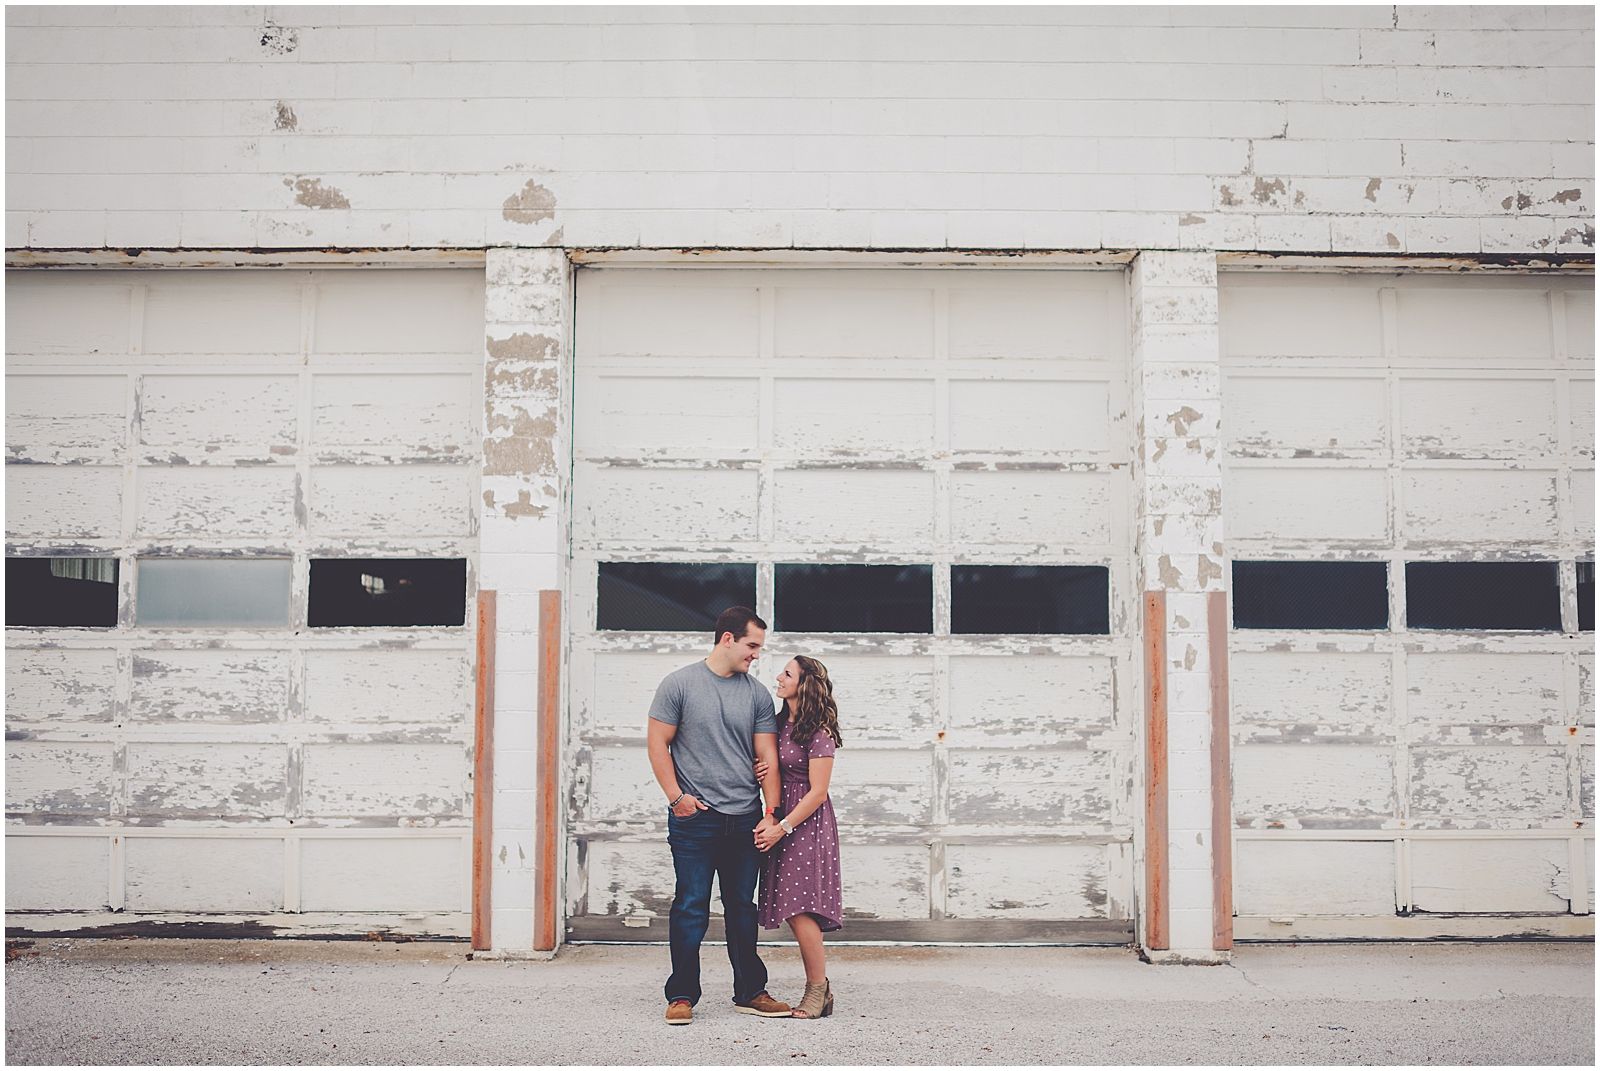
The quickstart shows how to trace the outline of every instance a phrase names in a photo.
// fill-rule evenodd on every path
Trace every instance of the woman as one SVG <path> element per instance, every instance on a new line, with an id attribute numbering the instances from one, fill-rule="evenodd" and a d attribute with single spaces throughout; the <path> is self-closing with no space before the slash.
<path id="1" fill-rule="evenodd" d="M 799 946 L 806 973 L 805 996 L 792 1013 L 793 1017 L 817 1019 L 833 1013 L 833 994 L 826 975 L 823 933 L 841 928 L 842 902 L 839 846 L 835 814 L 827 793 L 836 749 L 842 743 L 836 706 L 825 666 L 813 659 L 800 655 L 786 664 L 777 681 L 777 695 L 784 705 L 778 752 L 782 785 L 780 822 L 756 833 L 757 847 L 769 854 L 761 884 L 759 915 L 763 928 L 775 929 L 786 919 Z"/>

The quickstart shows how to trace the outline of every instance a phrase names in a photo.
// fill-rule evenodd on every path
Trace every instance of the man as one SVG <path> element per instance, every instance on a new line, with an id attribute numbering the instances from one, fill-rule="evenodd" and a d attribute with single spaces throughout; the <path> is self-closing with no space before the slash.
<path id="1" fill-rule="evenodd" d="M 677 882 L 668 925 L 673 970 L 665 986 L 667 1023 L 682 1026 L 692 1021 L 692 1008 L 701 996 L 699 950 L 708 925 L 712 874 L 719 878 L 729 958 L 733 969 L 733 1000 L 739 1012 L 767 1017 L 789 1017 L 791 1008 L 766 994 L 767 971 L 756 950 L 758 916 L 753 896 L 764 857 L 755 845 L 755 833 L 774 823 L 773 814 L 780 800 L 775 709 L 770 693 L 748 674 L 764 643 L 766 623 L 744 606 L 726 609 L 716 621 L 712 654 L 664 678 L 649 709 L 648 751 L 652 769 L 669 804 L 668 829 Z M 752 767 L 757 759 L 766 763 L 767 775 L 758 783 Z"/>

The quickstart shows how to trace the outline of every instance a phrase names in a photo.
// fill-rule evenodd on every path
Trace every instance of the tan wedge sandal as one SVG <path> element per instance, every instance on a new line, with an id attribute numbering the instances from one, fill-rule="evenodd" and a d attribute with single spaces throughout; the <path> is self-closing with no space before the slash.
<path id="1" fill-rule="evenodd" d="M 807 983 L 802 1000 L 795 1008 L 793 1017 L 807 1019 L 818 1019 L 832 1014 L 834 1007 L 834 995 L 831 989 L 831 984 L 826 978 L 824 983 L 817 984 Z"/>

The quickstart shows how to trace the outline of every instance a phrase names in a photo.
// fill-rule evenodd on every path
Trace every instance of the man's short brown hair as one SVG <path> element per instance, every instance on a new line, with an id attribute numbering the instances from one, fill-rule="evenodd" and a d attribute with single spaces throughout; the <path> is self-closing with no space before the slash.
<path id="1" fill-rule="evenodd" d="M 768 626 L 753 610 L 743 606 L 734 606 L 726 609 L 717 618 L 713 640 L 714 644 L 719 644 L 722 635 L 730 632 L 736 642 L 744 637 L 752 625 L 765 631 Z"/>

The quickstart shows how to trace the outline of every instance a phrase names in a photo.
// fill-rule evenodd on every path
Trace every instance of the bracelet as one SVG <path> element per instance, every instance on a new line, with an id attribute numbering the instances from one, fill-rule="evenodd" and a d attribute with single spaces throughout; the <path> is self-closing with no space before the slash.
<path id="1" fill-rule="evenodd" d="M 675 808 L 676 804 L 682 800 L 689 793 L 686 791 L 680 793 L 679 797 L 678 797 L 669 803 L 669 809 Z"/>
<path id="2" fill-rule="evenodd" d="M 778 824 L 783 830 L 785 834 L 793 834 L 794 830 L 787 820 L 787 818 L 778 819 Z"/>

